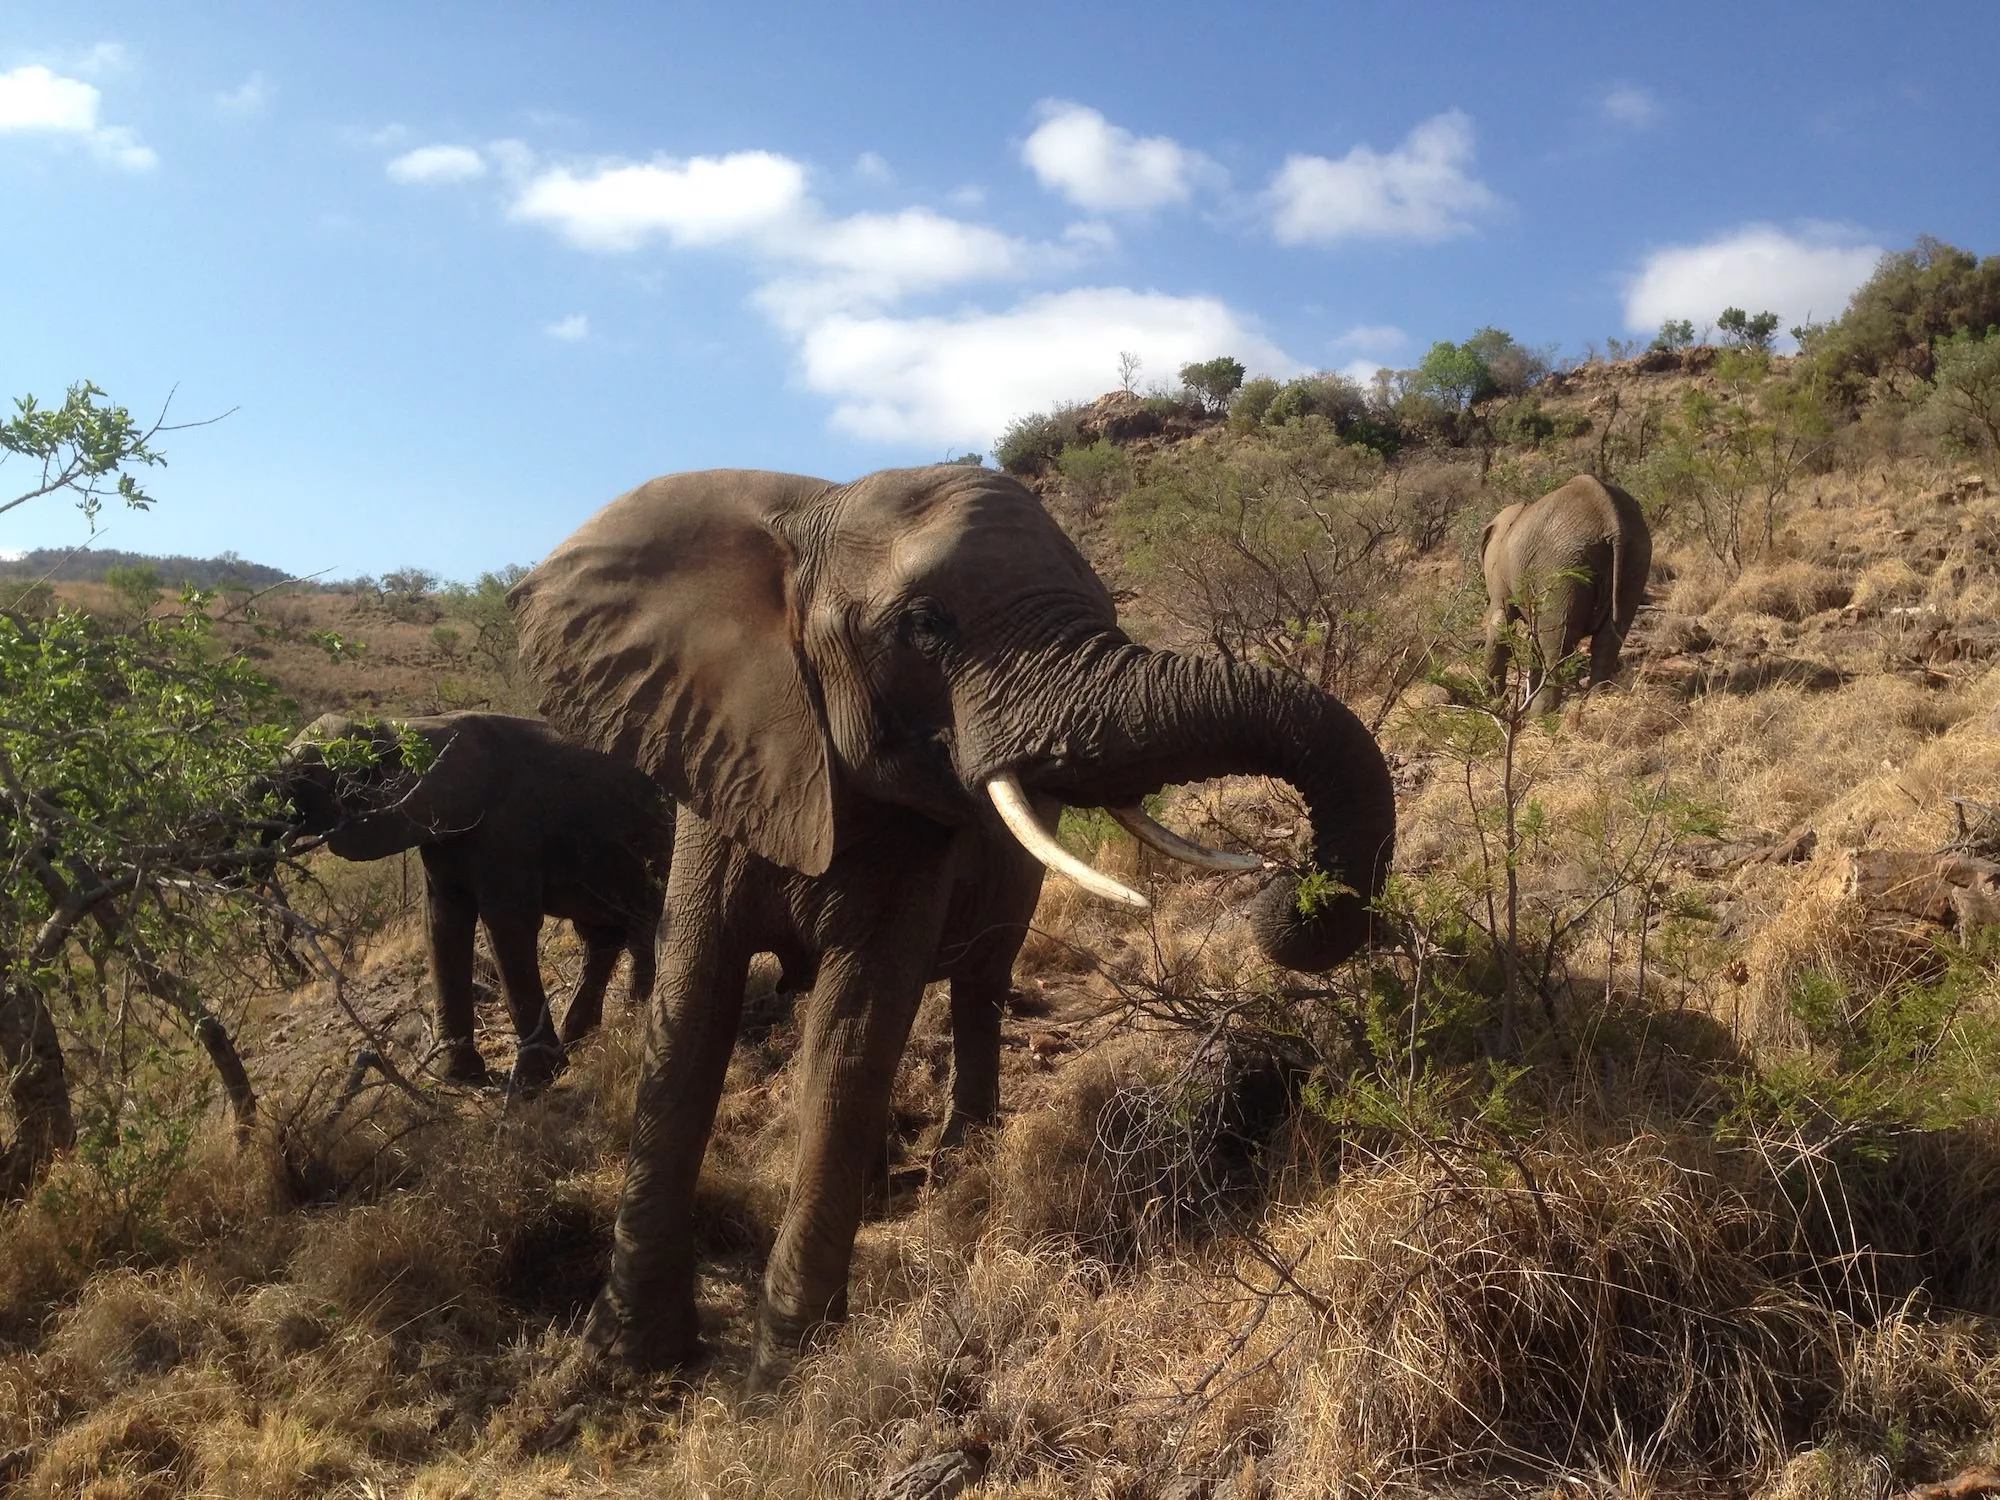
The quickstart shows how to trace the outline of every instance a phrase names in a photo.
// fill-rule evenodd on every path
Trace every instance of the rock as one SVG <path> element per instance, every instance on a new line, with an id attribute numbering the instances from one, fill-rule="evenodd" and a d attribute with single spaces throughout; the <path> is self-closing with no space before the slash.
<path id="1" fill-rule="evenodd" d="M 1690 871 L 1701 878 L 1712 879 L 1744 866 L 1754 864 L 1788 864 L 1805 862 L 1813 858 L 1817 848 L 1817 830 L 1803 825 L 1775 842 L 1759 843 L 1739 840 L 1708 845 L 1693 850 L 1689 859 Z"/>
<path id="2" fill-rule="evenodd" d="M 1101 396 L 1079 415 L 1079 431 L 1086 443 L 1102 439 L 1121 444 L 1156 435 L 1166 427 L 1165 417 L 1148 406 L 1143 398 L 1132 392 L 1118 391 Z"/>
<path id="3" fill-rule="evenodd" d="M 1846 884 L 1850 893 L 1874 908 L 1899 912 L 1947 927 L 1959 922 L 1962 907 L 1974 925 L 1994 919 L 1986 915 L 2000 896 L 2000 864 L 1968 854 L 1931 854 L 1899 851 L 1861 850 L 1850 853 Z"/>
<path id="4" fill-rule="evenodd" d="M 1949 1480 L 1914 1487 L 1903 1492 L 1896 1500 L 1971 1500 L 2000 1492 L 2000 1468 L 1988 1465 L 1974 1465 Z"/>
<path id="5" fill-rule="evenodd" d="M 2000 893 L 1978 887 L 1953 885 L 1950 893 L 1955 929 L 1963 936 L 1977 928 L 2000 925 Z"/>
<path id="6" fill-rule="evenodd" d="M 1817 831 L 1809 826 L 1798 828 L 1778 842 L 1765 848 L 1751 857 L 1750 863 L 1789 864 L 1806 862 L 1812 858 L 1817 848 Z"/>
<path id="7" fill-rule="evenodd" d="M 871 1492 L 871 1500 L 951 1500 L 984 1475 L 990 1451 L 986 1443 L 975 1439 L 911 1464 L 880 1481 Z"/>
<path id="8" fill-rule="evenodd" d="M 1928 663 L 1963 661 L 1971 662 L 1984 661 L 2000 655 L 2000 625 L 1983 622 L 1971 622 L 1952 626 L 1940 626 L 1917 654 Z"/>

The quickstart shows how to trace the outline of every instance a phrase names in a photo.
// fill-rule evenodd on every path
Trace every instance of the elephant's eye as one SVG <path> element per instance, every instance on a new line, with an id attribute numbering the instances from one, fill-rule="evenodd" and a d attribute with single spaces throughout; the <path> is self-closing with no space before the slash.
<path id="1" fill-rule="evenodd" d="M 952 622 L 942 611 L 928 604 L 917 604 L 906 610 L 901 619 L 900 634 L 905 643 L 919 650 L 929 652 L 940 648 L 948 642 L 952 632 Z"/>

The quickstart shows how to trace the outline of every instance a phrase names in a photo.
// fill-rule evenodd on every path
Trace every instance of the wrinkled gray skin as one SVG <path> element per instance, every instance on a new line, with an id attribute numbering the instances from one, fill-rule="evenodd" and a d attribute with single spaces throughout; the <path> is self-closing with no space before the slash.
<path id="1" fill-rule="evenodd" d="M 1234 773 L 1279 775 L 1301 790 L 1311 810 L 1316 864 L 1346 886 L 1302 916 L 1294 874 L 1273 878 L 1249 914 L 1265 950 L 1294 968 L 1330 968 L 1361 948 L 1393 851 L 1391 780 L 1375 740 L 1345 707 L 1292 675 L 1136 646 L 1120 631 L 1108 592 L 1030 491 L 993 471 L 946 466 L 878 473 L 848 485 L 753 471 L 714 471 L 655 479 L 601 511 L 513 590 L 523 661 L 544 687 L 544 710 L 571 735 L 648 769 L 681 806 L 658 994 L 649 1023 L 611 1273 L 585 1331 L 591 1347 L 645 1367 L 676 1366 L 698 1352 L 692 1201 L 738 1023 L 749 956 L 764 949 L 817 980 L 803 1013 L 798 1146 L 788 1206 L 766 1269 L 753 1385 L 769 1384 L 816 1326 L 841 1315 L 871 1159 L 883 1149 L 893 1080 L 925 982 L 949 978 L 955 1050 L 951 1134 L 996 1113 L 1001 1012 L 1012 963 L 1034 908 L 1042 870 L 1002 826 L 984 787 L 999 772 L 1017 773 L 1046 824 L 1063 804 L 1127 805 L 1167 784 Z"/>
<path id="2" fill-rule="evenodd" d="M 539 720 L 481 712 L 461 712 L 364 726 L 340 714 L 325 714 L 294 739 L 273 785 L 297 815 L 292 836 L 322 835 L 332 853 L 356 861 L 376 860 L 416 848 L 425 868 L 430 963 L 437 997 L 437 1026 L 447 1078 L 482 1083 L 488 1075 L 474 1043 L 474 927 L 485 925 L 518 1041 L 512 1084 L 519 1091 L 541 1087 L 564 1066 L 566 1047 L 600 1024 L 604 992 L 622 950 L 632 956 L 631 993 L 635 1007 L 650 997 L 666 871 L 673 835 L 673 808 L 650 779 L 627 764 L 566 741 Z M 584 968 L 558 1034 L 540 976 L 538 938 L 545 915 L 569 919 L 586 947 Z M 360 737 L 372 742 L 378 761 L 371 768 L 331 767 L 321 748 L 328 741 Z M 396 728 L 413 730 L 433 747 L 434 758 L 420 777 L 403 767 Z"/>
<path id="3" fill-rule="evenodd" d="M 1621 648 L 1644 595 L 1651 564 L 1651 534 L 1637 501 L 1621 489 L 1581 474 L 1538 500 L 1507 506 L 1486 525 L 1480 557 L 1489 599 L 1486 627 L 1487 672 L 1497 692 L 1504 688 L 1510 652 L 1505 633 L 1508 623 L 1528 617 L 1533 641 L 1529 670 L 1530 714 L 1552 713 L 1560 703 L 1561 687 L 1553 669 L 1588 636 L 1592 640 L 1588 684 L 1593 687 L 1616 676 Z"/>

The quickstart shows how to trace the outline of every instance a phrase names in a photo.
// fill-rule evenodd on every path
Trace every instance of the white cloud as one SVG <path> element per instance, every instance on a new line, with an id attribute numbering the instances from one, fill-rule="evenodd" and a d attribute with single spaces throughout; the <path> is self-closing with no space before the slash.
<path id="1" fill-rule="evenodd" d="M 234 89 L 218 94 L 215 99 L 216 108 L 227 114 L 245 116 L 261 113 L 268 104 L 271 96 L 270 85 L 261 72 L 253 72 L 245 81 Z"/>
<path id="2" fill-rule="evenodd" d="M 1049 100 L 1038 106 L 1043 120 L 1022 145 L 1021 156 L 1044 187 L 1060 193 L 1078 206 L 1095 211 L 1140 210 L 1186 201 L 1199 181 L 1215 177 L 1219 170 L 1202 155 L 1165 136 L 1140 137 L 1107 121 L 1100 112 L 1077 103 Z"/>
<path id="3" fill-rule="evenodd" d="M 483 176 L 487 170 L 486 160 L 476 149 L 460 145 L 438 144 L 418 148 L 388 161 L 385 171 L 392 180 L 408 184 L 428 184 L 458 182 Z"/>
<path id="4" fill-rule="evenodd" d="M 1332 340 L 1332 347 L 1338 350 L 1369 351 L 1386 354 L 1405 348 L 1409 342 L 1409 335 L 1399 327 L 1392 325 L 1356 325 Z"/>
<path id="5" fill-rule="evenodd" d="M 1602 111 L 1606 118 L 1617 124 L 1637 129 L 1647 128 L 1656 123 L 1664 112 L 1657 98 L 1651 91 L 1639 86 L 1621 84 L 1608 89 L 1601 100 Z"/>
<path id="6" fill-rule="evenodd" d="M 1050 253 L 997 231 L 913 207 L 893 214 L 859 214 L 836 220 L 819 219 L 817 205 L 809 205 L 780 233 L 761 238 L 756 247 L 765 258 L 798 266 L 766 284 L 755 296 L 759 305 L 782 326 L 797 332 L 832 312 L 874 309 L 906 297 L 964 282 L 1016 278 L 1047 259 Z"/>
<path id="7" fill-rule="evenodd" d="M 1398 147 L 1384 154 L 1359 145 L 1339 160 L 1300 154 L 1289 155 L 1266 191 L 1276 238 L 1283 244 L 1328 243 L 1350 238 L 1398 238 L 1437 240 L 1468 231 L 1474 219 L 1492 210 L 1499 203 L 1494 194 L 1470 173 L 1474 153 L 1472 120 L 1460 110 L 1450 110 L 1418 124 Z"/>
<path id="8" fill-rule="evenodd" d="M 893 180 L 893 173 L 886 159 L 878 153 L 871 150 L 862 152 L 856 159 L 854 165 L 855 174 L 865 180 L 876 183 L 885 184 Z"/>
<path id="9" fill-rule="evenodd" d="M 1365 389 L 1370 387 L 1378 371 L 1387 367 L 1381 359 L 1356 359 L 1338 367 L 1336 372 Z"/>
<path id="10" fill-rule="evenodd" d="M 874 441 L 984 445 L 1012 416 L 1054 400 L 1095 396 L 1114 383 L 1120 351 L 1138 350 L 1151 367 L 1168 368 L 1228 351 L 1257 367 L 1290 373 L 1297 365 L 1221 301 L 1117 288 L 1087 288 L 1032 296 L 999 313 L 974 308 L 921 317 L 896 310 L 902 300 L 971 284 L 1074 271 L 1117 243 L 1109 226 L 1091 219 L 1072 224 L 1054 241 L 1030 241 L 922 206 L 836 217 L 810 192 L 805 167 L 780 154 L 750 150 L 717 157 L 550 167 L 524 176 L 508 194 L 513 218 L 543 225 L 580 249 L 627 254 L 654 244 L 721 251 L 748 260 L 763 277 L 751 300 L 795 346 L 804 385 L 835 400 L 834 426 Z"/>
<path id="11" fill-rule="evenodd" d="M 1216 300 L 1102 286 L 1035 295 L 1000 313 L 973 311 L 927 318 L 836 313 L 805 331 L 800 344 L 804 382 L 812 390 L 835 399 L 834 426 L 876 442 L 985 445 L 1014 417 L 1061 400 L 1093 398 L 1113 386 L 1121 351 L 1137 351 L 1148 368 L 1169 369 L 1228 352 L 1256 370 L 1288 375 L 1300 367 L 1234 311 Z"/>
<path id="12" fill-rule="evenodd" d="M 805 169 L 787 157 L 764 151 L 745 151 L 722 157 L 696 157 L 682 161 L 660 158 L 650 163 L 612 163 L 582 175 L 565 168 L 551 169 L 528 182 L 511 209 L 515 217 L 548 225 L 580 248 L 606 252 L 633 251 L 655 236 L 677 246 L 714 245 L 769 230 L 798 216 L 806 201 Z"/>
<path id="13" fill-rule="evenodd" d="M 139 137 L 123 125 L 99 125 L 96 114 L 103 98 L 95 86 L 77 78 L 66 78 L 35 63 L 0 75 L 0 134 L 67 136 L 84 143 L 97 159 L 130 172 L 142 172 L 160 163 L 151 146 L 140 145 Z"/>
<path id="14" fill-rule="evenodd" d="M 1666 247 L 1649 254 L 1628 284 L 1625 305 L 1626 327 L 1635 332 L 1652 332 L 1668 319 L 1686 318 L 1699 328 L 1710 325 L 1724 308 L 1735 306 L 1753 314 L 1767 310 L 1777 313 L 1784 328 L 1808 318 L 1829 319 L 1842 312 L 1851 293 L 1871 274 L 1884 252 L 1879 245 L 1859 243 L 1833 226 L 1807 225 L 1794 235 L 1769 224 L 1751 224 L 1699 244 Z"/>
<path id="15" fill-rule="evenodd" d="M 99 76 L 107 73 L 123 71 L 131 64 L 131 54 L 122 44 L 115 42 L 101 42 L 94 45 L 79 58 L 75 65 L 77 71 L 88 76 Z"/>
<path id="16" fill-rule="evenodd" d="M 45 67 L 30 64 L 0 75 L 0 130 L 88 134 L 96 129 L 100 95 L 95 87 L 79 80 L 58 76 Z"/>
<path id="17" fill-rule="evenodd" d="M 526 180 L 511 207 L 512 216 L 546 224 L 581 248 L 610 253 L 635 251 L 657 236 L 675 247 L 736 248 L 771 266 L 775 276 L 756 294 L 759 305 L 783 326 L 797 330 L 837 310 L 872 309 L 904 297 L 970 281 L 1015 278 L 1038 266 L 1074 262 L 1083 249 L 1041 246 L 921 207 L 832 218 L 807 190 L 805 168 L 789 158 L 766 152 L 743 152 L 720 158 L 603 164 L 585 174 L 557 167 Z"/>
<path id="18" fill-rule="evenodd" d="M 588 316 L 578 313 L 544 325 L 542 331 L 550 338 L 565 342 L 580 342 L 589 336 Z"/>

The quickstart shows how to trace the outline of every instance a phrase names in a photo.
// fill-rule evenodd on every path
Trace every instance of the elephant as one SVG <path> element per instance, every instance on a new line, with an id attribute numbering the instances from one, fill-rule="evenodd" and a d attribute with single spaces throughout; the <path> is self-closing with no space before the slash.
<path id="1" fill-rule="evenodd" d="M 1529 665 L 1529 714 L 1552 713 L 1560 703 L 1561 687 L 1553 669 L 1587 636 L 1592 640 L 1588 684 L 1593 687 L 1616 675 L 1621 647 L 1645 593 L 1652 557 L 1651 533 L 1638 503 L 1623 489 L 1580 474 L 1534 502 L 1510 504 L 1487 522 L 1481 541 L 1481 564 L 1490 604 L 1486 615 L 1486 670 L 1496 692 L 1504 688 L 1510 651 L 1505 632 L 1512 621 L 1526 617 L 1535 645 Z"/>
<path id="2" fill-rule="evenodd" d="M 1293 674 L 1215 657 L 1144 648 L 1122 633 L 1108 589 L 1030 491 L 993 470 L 951 465 L 873 473 L 851 483 L 738 469 L 672 475 L 645 483 L 598 512 L 510 591 L 524 665 L 541 687 L 543 711 L 570 735 L 649 771 L 680 806 L 657 993 L 650 1009 L 610 1273 L 585 1324 L 582 1354 L 652 1369 L 679 1367 L 700 1356 L 692 1204 L 737 1028 L 749 955 L 767 949 L 815 979 L 801 1010 L 799 1136 L 788 1202 L 766 1265 L 749 1383 L 769 1389 L 818 1327 L 841 1318 L 869 1169 L 887 1131 L 892 1085 L 925 983 L 948 978 L 954 1057 L 949 1134 L 990 1121 L 997 1108 L 1002 1001 L 1047 866 L 1108 900 L 1143 909 L 1148 899 L 1070 855 L 1048 830 L 1061 805 L 1101 806 L 1155 849 L 1208 868 L 1267 874 L 1247 916 L 1265 953 L 1291 968 L 1330 969 L 1363 948 L 1394 851 L 1395 809 L 1389 769 L 1372 735 L 1348 708 Z M 1313 868 L 1299 872 L 1187 842 L 1144 815 L 1140 799 L 1171 783 L 1238 773 L 1278 775 L 1302 791 L 1311 814 Z"/>
<path id="3" fill-rule="evenodd" d="M 429 949 L 444 1077 L 482 1084 L 489 1076 L 474 1042 L 474 927 L 485 924 L 518 1042 L 511 1083 L 518 1093 L 543 1087 L 565 1065 L 567 1048 L 601 1023 L 603 996 L 621 950 L 631 953 L 631 1001 L 642 1007 L 651 991 L 675 811 L 653 780 L 626 764 L 566 740 L 539 719 L 467 711 L 367 724 L 333 712 L 319 718 L 293 740 L 268 788 L 288 805 L 289 839 L 319 835 L 336 856 L 366 862 L 417 848 L 425 866 Z M 540 976 L 538 937 L 545 914 L 569 919 L 586 946 L 584 968 L 557 1032 Z M 430 763 L 414 776 L 404 764 L 404 734 L 428 744 Z"/>

